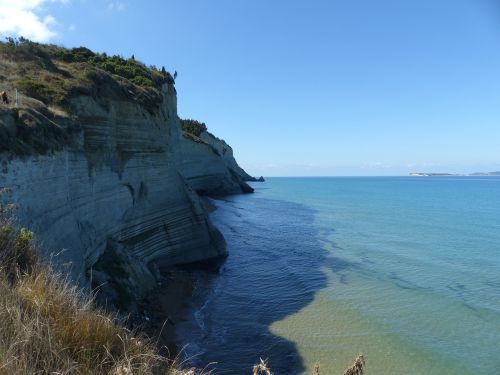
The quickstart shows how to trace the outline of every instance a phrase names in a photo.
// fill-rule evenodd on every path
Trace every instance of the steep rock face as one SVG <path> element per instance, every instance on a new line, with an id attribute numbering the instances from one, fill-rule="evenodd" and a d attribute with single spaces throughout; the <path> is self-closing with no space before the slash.
<path id="1" fill-rule="evenodd" d="M 46 155 L 15 156 L 10 152 L 1 153 L 0 187 L 9 188 L 1 197 L 3 201 L 17 204 L 17 218 L 22 225 L 35 231 L 46 253 L 58 253 L 52 260 L 64 270 L 66 266 L 74 278 L 88 285 L 94 274 L 97 281 L 112 279 L 117 284 L 125 285 L 128 294 L 136 295 L 149 288 L 155 283 L 153 273 L 158 266 L 192 262 L 226 255 L 225 243 L 220 233 L 213 227 L 199 198 L 189 185 L 182 172 L 187 163 L 182 158 L 196 152 L 197 145 L 187 147 L 181 152 L 181 139 L 176 107 L 176 94 L 173 85 L 165 84 L 162 89 L 162 100 L 157 108 L 147 108 L 133 100 L 122 97 L 112 90 L 104 88 L 97 95 L 79 95 L 71 100 L 69 108 L 73 121 L 78 123 L 81 132 L 73 136 L 72 146 Z M 1 121 L 5 129 L 13 133 L 13 113 L 3 112 Z M 214 166 L 214 175 L 223 180 L 222 185 L 232 186 L 228 175 Z M 198 181 L 197 189 L 212 189 L 212 181 Z M 121 268 L 116 273 L 118 263 Z"/>
<path id="2" fill-rule="evenodd" d="M 246 172 L 238 166 L 232 155 L 232 150 L 228 145 L 214 137 L 210 133 L 204 132 L 198 137 L 191 134 L 184 133 L 181 140 L 182 158 L 182 172 L 195 191 L 202 195 L 225 195 L 246 192 L 253 192 L 253 190 L 245 181 L 247 176 Z"/>
<path id="3" fill-rule="evenodd" d="M 243 181 L 251 181 L 256 180 L 247 173 L 239 166 L 234 157 L 233 151 L 232 147 L 228 145 L 225 141 L 218 138 L 209 132 L 201 132 L 200 138 L 214 148 L 219 153 L 227 167 L 231 170 L 235 172 Z"/>

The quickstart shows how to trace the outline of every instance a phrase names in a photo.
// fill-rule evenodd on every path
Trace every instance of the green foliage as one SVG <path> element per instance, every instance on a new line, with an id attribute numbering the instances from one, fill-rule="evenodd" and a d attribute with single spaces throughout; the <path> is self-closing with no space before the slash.
<path id="1" fill-rule="evenodd" d="M 0 269 L 2 274 L 6 276 L 9 280 L 13 280 L 18 276 L 19 272 L 23 273 L 30 272 L 37 262 L 36 252 L 34 248 L 34 236 L 32 232 L 26 229 L 17 229 L 9 218 L 12 207 L 7 207 L 0 205 Z M 0 190 L 0 197 L 4 191 Z"/>
<path id="2" fill-rule="evenodd" d="M 57 69 L 52 60 L 68 63 L 86 63 L 110 73 L 129 80 L 136 85 L 143 87 L 159 87 L 164 83 L 174 83 L 172 76 L 164 70 L 160 70 L 154 66 L 148 67 L 134 58 L 126 59 L 120 56 L 109 56 L 105 53 L 96 53 L 85 47 L 81 47 L 69 49 L 54 45 L 40 44 L 21 37 L 20 39 L 7 38 L 5 43 L 0 43 L 0 53 L 6 53 L 19 59 L 26 60 L 37 60 L 39 64 L 44 66 L 52 70 Z M 35 92 L 39 92 L 43 95 L 50 96 L 50 93 L 45 92 L 47 87 L 33 87 L 33 83 L 24 83 L 33 88 Z"/>
<path id="3" fill-rule="evenodd" d="M 30 231 L 24 228 L 22 228 L 19 233 L 16 239 L 16 245 L 18 249 L 22 250 L 26 249 L 30 247 L 33 240 L 34 234 Z"/>
<path id="4" fill-rule="evenodd" d="M 206 124 L 193 119 L 181 119 L 180 121 L 182 130 L 187 133 L 194 135 L 198 138 L 200 136 L 202 132 L 207 131 L 207 127 Z"/>
<path id="5" fill-rule="evenodd" d="M 153 81 L 151 72 L 144 66 L 134 60 L 126 60 L 118 56 L 107 58 L 101 55 L 98 55 L 87 61 L 99 68 L 108 72 L 130 80 L 136 84 L 145 87 L 154 87 L 155 85 Z"/>
<path id="6" fill-rule="evenodd" d="M 159 86 L 163 83 L 172 81 L 169 73 L 160 71 L 154 66 L 149 68 L 145 65 L 134 58 L 126 59 L 118 55 L 110 56 L 104 53 L 101 54 L 93 52 L 87 48 L 83 47 L 68 49 L 61 48 L 53 52 L 53 58 L 68 62 L 75 62 L 88 63 L 107 72 L 129 80 L 136 85 L 144 87 L 154 87 Z"/>
<path id="7" fill-rule="evenodd" d="M 36 56 L 46 58 L 50 57 L 45 48 L 40 48 L 40 44 L 31 41 L 25 38 L 21 37 L 17 39 L 10 37 L 6 38 L 6 43 L 2 43 L 2 52 L 10 52 L 17 55 L 19 57 L 23 57 Z"/>
<path id="8" fill-rule="evenodd" d="M 41 77 L 36 78 L 32 77 L 26 77 L 15 81 L 16 86 L 23 92 L 28 96 L 32 97 L 41 101 L 47 104 L 53 102 L 58 103 L 62 101 L 65 95 L 65 91 L 64 91 L 60 81 L 51 80 L 45 80 Z"/>
<path id="9" fill-rule="evenodd" d="M 33 268 L 37 261 L 37 257 L 34 248 L 34 233 L 24 228 L 22 228 L 18 234 L 15 240 L 15 252 L 17 256 L 16 262 L 18 266 L 23 272 L 27 272 Z"/>
<path id="10" fill-rule="evenodd" d="M 149 87 L 153 86 L 152 81 L 152 80 L 145 77 L 140 76 L 136 76 L 132 78 L 131 77 L 130 81 L 135 84 L 139 86 L 145 87 Z"/>
<path id="11" fill-rule="evenodd" d="M 72 48 L 74 49 L 68 50 L 64 49 L 56 50 L 53 57 L 59 58 L 58 57 L 67 62 L 87 62 L 95 57 L 95 53 L 89 49 L 84 47 Z"/>

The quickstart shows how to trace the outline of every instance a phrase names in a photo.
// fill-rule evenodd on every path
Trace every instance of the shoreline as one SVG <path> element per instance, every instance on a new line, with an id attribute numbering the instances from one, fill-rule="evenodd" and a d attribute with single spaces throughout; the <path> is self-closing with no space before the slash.
<path id="1" fill-rule="evenodd" d="M 182 340 L 178 335 L 177 328 L 180 323 L 188 321 L 193 313 L 193 294 L 197 281 L 201 279 L 203 274 L 212 273 L 219 268 L 221 260 L 204 261 L 191 264 L 174 266 L 160 270 L 161 281 L 158 286 L 153 290 L 139 303 L 142 322 L 139 326 L 156 344 L 159 349 L 172 359 L 182 355 L 184 348 L 180 346 Z M 209 214 L 217 210 L 217 206 L 209 197 L 200 197 L 203 205 Z"/>
<path id="2" fill-rule="evenodd" d="M 144 323 L 142 328 L 145 332 L 156 344 L 161 351 L 168 355 L 169 358 L 174 359 L 182 352 L 182 348 L 179 348 L 179 342 L 176 328 L 179 323 L 186 320 L 190 306 L 188 302 L 192 296 L 195 282 L 193 272 L 187 269 L 176 267 L 161 271 L 163 281 L 159 286 L 144 298 L 140 305 Z"/>

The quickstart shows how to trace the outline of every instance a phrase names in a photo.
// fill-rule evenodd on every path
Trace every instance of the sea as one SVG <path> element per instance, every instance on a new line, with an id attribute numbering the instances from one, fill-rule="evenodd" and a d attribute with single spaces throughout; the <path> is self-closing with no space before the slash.
<path id="1" fill-rule="evenodd" d="M 319 363 L 321 375 L 342 374 L 360 352 L 366 360 L 365 375 L 393 375 L 500 374 L 500 177 L 448 177 L 368 177 L 268 178 L 264 183 L 253 183 L 255 194 L 231 196 L 213 203 L 218 207 L 211 217 L 226 239 L 230 256 L 215 270 L 198 272 L 186 319 L 176 326 L 187 364 L 206 368 L 216 374 L 251 374 L 253 364 L 265 359 L 274 375 L 289 374 L 312 374 L 315 365 Z"/>

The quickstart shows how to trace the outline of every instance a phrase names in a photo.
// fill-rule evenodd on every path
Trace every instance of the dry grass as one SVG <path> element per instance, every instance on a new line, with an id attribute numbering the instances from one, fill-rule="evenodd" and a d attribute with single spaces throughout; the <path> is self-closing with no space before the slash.
<path id="1" fill-rule="evenodd" d="M 143 375 L 156 374 L 179 375 L 190 375 L 199 374 L 194 370 L 180 370 L 177 363 L 159 355 L 153 343 L 136 332 L 124 328 L 115 317 L 95 307 L 92 300 L 88 295 L 72 285 L 48 266 L 42 265 L 37 261 L 32 235 L 28 231 L 16 229 L 4 214 L 10 209 L 0 205 L 0 375 L 33 374 L 96 374 L 123 375 L 136 374 Z"/>
<path id="2" fill-rule="evenodd" d="M 363 375 L 365 368 L 365 360 L 363 355 L 359 354 L 356 358 L 352 366 L 348 367 L 343 374 L 346 375 Z M 268 361 L 261 358 L 259 363 L 255 364 L 253 367 L 253 375 L 273 375 L 273 374 L 268 366 Z M 320 364 L 315 364 L 313 370 L 313 375 L 321 375 L 320 368 Z"/>
<path id="3" fill-rule="evenodd" d="M 259 375 L 261 374 L 266 375 L 273 375 L 268 367 L 267 360 L 263 360 L 261 357 L 260 362 L 253 366 L 253 375 Z"/>
<path id="4" fill-rule="evenodd" d="M 356 358 L 353 364 L 344 371 L 344 375 L 363 375 L 365 368 L 365 360 L 363 355 L 359 354 Z"/>

